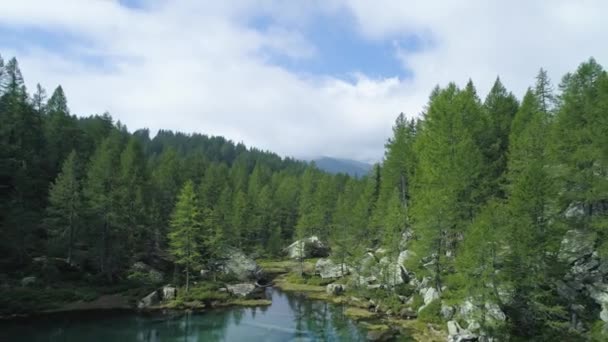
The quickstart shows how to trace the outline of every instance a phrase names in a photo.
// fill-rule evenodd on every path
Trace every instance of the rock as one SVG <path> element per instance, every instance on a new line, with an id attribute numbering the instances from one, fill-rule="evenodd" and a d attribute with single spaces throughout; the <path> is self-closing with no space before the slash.
<path id="1" fill-rule="evenodd" d="M 595 233 L 581 230 L 570 230 L 566 232 L 562 241 L 558 255 L 559 260 L 563 262 L 567 262 L 571 264 L 578 260 L 593 255 L 595 243 L 597 237 Z"/>
<path id="2" fill-rule="evenodd" d="M 584 216 L 585 212 L 583 204 L 578 202 L 572 202 L 564 212 L 564 216 L 567 218 L 573 218 L 580 217 Z"/>
<path id="3" fill-rule="evenodd" d="M 459 313 L 463 318 L 467 320 L 473 317 L 475 314 L 479 309 L 475 306 L 471 300 L 467 299 L 459 307 Z"/>
<path id="4" fill-rule="evenodd" d="M 157 292 L 156 290 L 151 293 L 143 298 L 138 302 L 137 306 L 139 309 L 143 309 L 159 305 L 161 300 L 158 291 Z"/>
<path id="5" fill-rule="evenodd" d="M 443 318 L 447 320 L 450 320 L 454 315 L 455 310 L 454 307 L 448 305 L 442 304 L 440 312 Z"/>
<path id="6" fill-rule="evenodd" d="M 162 299 L 165 301 L 173 300 L 176 298 L 177 294 L 177 290 L 175 287 L 168 285 L 167 285 L 162 288 Z"/>
<path id="7" fill-rule="evenodd" d="M 335 264 L 332 260 L 328 259 L 319 259 L 315 265 L 315 273 L 319 275 L 322 279 L 335 278 L 339 278 L 344 276 L 350 273 L 349 267 L 345 264 Z"/>
<path id="8" fill-rule="evenodd" d="M 320 257 L 327 257 L 329 254 L 329 248 L 316 236 L 311 236 L 311 237 L 296 241 L 284 249 L 284 251 L 288 256 L 290 258 L 294 259 Z"/>
<path id="9" fill-rule="evenodd" d="M 430 287 L 428 288 L 427 288 L 423 295 L 424 301 L 424 305 L 427 305 L 433 301 L 437 299 L 439 299 L 439 293 L 434 287 Z"/>
<path id="10" fill-rule="evenodd" d="M 462 330 L 459 325 L 456 321 L 448 321 L 447 324 L 448 334 L 451 336 L 456 335 Z"/>
<path id="11" fill-rule="evenodd" d="M 251 283 L 239 283 L 241 284 L 226 285 L 227 292 L 235 296 L 250 299 L 259 299 L 264 297 L 264 292 L 263 288 L 257 287 Z"/>
<path id="12" fill-rule="evenodd" d="M 468 326 L 466 330 L 470 331 L 471 332 L 476 332 L 480 330 L 481 328 L 480 324 L 476 321 L 471 321 Z"/>
<path id="13" fill-rule="evenodd" d="M 496 321 L 504 321 L 506 320 L 506 316 L 504 313 L 497 304 L 488 302 L 486 302 L 484 306 L 485 306 L 486 312 L 486 318 L 488 318 L 492 319 Z"/>
<path id="14" fill-rule="evenodd" d="M 26 287 L 34 285 L 37 283 L 37 277 L 33 276 L 29 276 L 27 277 L 23 277 L 25 278 L 21 279 L 21 286 Z"/>
<path id="15" fill-rule="evenodd" d="M 389 327 L 385 327 L 387 328 L 379 329 L 375 329 L 368 331 L 367 335 L 366 337 L 368 341 L 374 341 L 378 342 L 385 341 L 392 341 L 396 336 L 396 331 L 395 331 Z"/>
<path id="16" fill-rule="evenodd" d="M 157 284 L 162 283 L 164 279 L 164 275 L 159 271 L 148 265 L 140 261 L 138 261 L 131 265 L 129 272 L 128 278 L 150 284 Z"/>
<path id="17" fill-rule="evenodd" d="M 255 261 L 240 250 L 233 248 L 228 248 L 225 254 L 224 259 L 219 267 L 223 274 L 233 277 L 241 281 L 254 280 L 258 280 L 263 278 L 263 271 Z"/>
<path id="18" fill-rule="evenodd" d="M 605 322 L 608 322 L 608 307 L 604 306 L 602 306 L 602 311 L 600 313 L 600 319 Z"/>
<path id="19" fill-rule="evenodd" d="M 340 284 L 328 284 L 326 288 L 326 293 L 330 295 L 339 295 L 343 294 L 346 290 L 346 285 Z"/>
<path id="20" fill-rule="evenodd" d="M 403 266 L 396 261 L 392 261 L 386 256 L 381 258 L 378 264 L 379 270 L 379 274 L 378 278 L 384 281 L 382 282 L 389 286 L 393 286 L 405 283 L 409 281 L 409 278 Z"/>
<path id="21" fill-rule="evenodd" d="M 417 312 L 409 307 L 403 307 L 399 312 L 399 316 L 406 319 L 412 319 L 417 317 Z"/>

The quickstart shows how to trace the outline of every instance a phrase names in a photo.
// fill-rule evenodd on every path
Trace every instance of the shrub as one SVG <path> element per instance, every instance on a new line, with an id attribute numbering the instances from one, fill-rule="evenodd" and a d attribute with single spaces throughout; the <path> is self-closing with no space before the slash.
<path id="1" fill-rule="evenodd" d="M 441 324 L 443 321 L 441 314 L 441 302 L 438 298 L 427 305 L 419 312 L 418 319 L 421 321 L 426 323 Z"/>

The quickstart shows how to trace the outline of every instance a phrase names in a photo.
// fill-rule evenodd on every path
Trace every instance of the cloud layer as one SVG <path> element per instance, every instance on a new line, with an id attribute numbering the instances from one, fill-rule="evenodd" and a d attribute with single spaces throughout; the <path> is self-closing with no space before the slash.
<path id="1" fill-rule="evenodd" d="M 298 2 L 274 0 L 212 1 L 161 0 L 141 1 L 141 8 L 131 8 L 110 0 L 65 0 L 49 2 L 22 0 L 0 3 L 0 27 L 17 39 L 0 39 L 0 52 L 5 56 L 18 56 L 30 89 L 38 82 L 51 89 L 60 82 L 66 90 L 72 111 L 84 115 L 108 111 L 131 129 L 147 127 L 154 131 L 160 128 L 220 135 L 258 147 L 297 157 L 328 155 L 370 161 L 379 161 L 393 121 L 399 111 L 414 116 L 420 113 L 433 86 L 451 81 L 463 83 L 471 77 L 483 97 L 497 75 L 519 97 L 531 83 L 540 66 L 547 68 L 556 83 L 563 74 L 593 55 L 602 64 L 608 59 L 608 45 L 604 44 L 608 25 L 601 15 L 608 12 L 608 1 L 468 1 L 466 6 L 457 6 L 445 1 L 339 0 Z M 392 53 L 411 77 L 393 75 L 369 76 L 356 70 L 346 79 L 330 75 L 301 73 L 275 63 L 268 53 L 292 60 L 323 59 L 323 54 L 315 44 L 315 37 L 306 34 L 315 17 L 330 18 L 350 17 L 360 40 L 395 42 Z M 421 39 L 422 47 L 413 51 L 399 44 L 399 37 L 413 35 Z M 272 25 L 261 30 L 250 23 L 262 16 L 271 18 Z"/>

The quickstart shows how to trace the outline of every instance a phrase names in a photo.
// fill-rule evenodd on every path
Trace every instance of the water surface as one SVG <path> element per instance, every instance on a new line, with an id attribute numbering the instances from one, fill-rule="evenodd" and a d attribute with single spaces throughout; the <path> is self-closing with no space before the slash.
<path id="1" fill-rule="evenodd" d="M 268 294 L 272 299 L 272 305 L 267 307 L 249 308 L 238 307 L 214 310 L 202 313 L 183 313 L 172 315 L 141 315 L 131 312 L 108 312 L 74 313 L 48 316 L 5 322 L 0 325 L 0 341 L 91 342 L 130 341 L 178 341 L 183 342 L 206 341 L 244 341 L 248 342 L 271 341 L 365 341 L 365 331 L 343 314 L 343 307 L 320 301 L 314 301 L 297 294 L 284 293 L 276 289 L 268 288 Z"/>

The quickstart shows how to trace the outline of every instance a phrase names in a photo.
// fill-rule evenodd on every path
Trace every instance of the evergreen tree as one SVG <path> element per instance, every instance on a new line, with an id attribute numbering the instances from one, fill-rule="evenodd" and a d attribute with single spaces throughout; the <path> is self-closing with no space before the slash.
<path id="1" fill-rule="evenodd" d="M 481 151 L 475 141 L 475 137 L 469 125 L 479 113 L 476 103 L 474 90 L 468 89 L 461 91 L 453 83 L 446 88 L 438 90 L 432 95 L 421 131 L 418 134 L 415 147 L 418 163 L 416 182 L 413 195 L 416 199 L 412 206 L 412 215 L 416 225 L 415 234 L 419 237 L 413 246 L 417 255 L 416 260 L 432 265 L 431 273 L 437 290 L 442 288 L 444 277 L 451 267 L 458 242 L 465 233 L 479 205 L 479 195 L 481 191 L 478 186 L 484 165 Z"/>
<path id="2" fill-rule="evenodd" d="M 49 193 L 49 204 L 47 208 L 47 220 L 49 236 L 54 239 L 63 242 L 62 245 L 67 241 L 66 255 L 68 263 L 73 263 L 74 259 L 73 249 L 81 224 L 82 198 L 80 180 L 78 174 L 78 169 L 76 153 L 72 151 L 64 162 L 61 171 L 51 186 Z"/>
<path id="3" fill-rule="evenodd" d="M 186 292 L 189 292 L 190 278 L 190 270 L 196 263 L 200 262 L 201 254 L 200 250 L 201 246 L 200 239 L 200 235 L 202 227 L 201 223 L 203 220 L 194 190 L 194 184 L 190 181 L 186 181 L 178 197 L 170 222 L 171 230 L 168 235 L 169 245 L 169 250 L 173 256 L 176 264 L 183 265 L 186 273 Z"/>
<path id="4" fill-rule="evenodd" d="M 93 156 L 89 165 L 84 191 L 92 219 L 90 241 L 95 248 L 100 272 L 106 276 L 109 281 L 113 280 L 114 273 L 118 271 L 120 261 L 125 262 L 121 255 L 126 252 L 123 248 L 124 227 L 119 226 L 120 209 L 120 200 L 119 196 L 120 184 L 119 179 L 120 155 L 122 147 L 122 136 L 115 130 L 110 136 L 103 141 Z"/>

